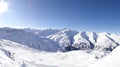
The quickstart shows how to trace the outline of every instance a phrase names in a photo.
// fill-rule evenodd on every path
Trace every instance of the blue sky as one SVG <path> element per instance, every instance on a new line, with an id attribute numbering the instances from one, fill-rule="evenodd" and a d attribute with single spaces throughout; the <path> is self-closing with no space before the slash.
<path id="1" fill-rule="evenodd" d="M 120 0 L 6 0 L 9 4 L 9 10 L 0 18 L 1 22 L 0 21 L 1 26 L 10 26 L 23 27 L 40 28 L 51 28 L 55 29 L 57 28 L 59 29 L 64 28 L 68 28 L 81 31 L 86 31 L 103 32 L 111 32 L 120 33 L 119 28 L 120 30 Z"/>

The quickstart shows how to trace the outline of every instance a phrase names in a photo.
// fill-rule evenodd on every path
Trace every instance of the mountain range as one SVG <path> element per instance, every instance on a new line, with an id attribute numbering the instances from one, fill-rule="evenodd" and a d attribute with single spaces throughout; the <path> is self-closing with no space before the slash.
<path id="1" fill-rule="evenodd" d="M 5 27 L 7 28 L 0 28 L 0 38 L 3 39 L 9 40 L 14 42 L 19 43 L 23 45 L 43 51 L 54 52 L 60 51 L 64 51 L 67 52 L 65 51 L 80 50 L 100 50 L 111 51 L 118 46 L 119 46 L 120 42 L 120 35 L 112 34 L 105 32 L 101 33 L 89 32 L 80 32 L 69 29 L 63 29 L 61 30 L 53 29 L 39 30 L 27 28 L 23 29 L 17 29 L 11 28 Z"/>

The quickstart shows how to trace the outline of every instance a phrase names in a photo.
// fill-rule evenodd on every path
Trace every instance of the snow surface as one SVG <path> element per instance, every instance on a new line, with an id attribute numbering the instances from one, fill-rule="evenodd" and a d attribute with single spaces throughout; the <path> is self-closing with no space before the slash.
<path id="1" fill-rule="evenodd" d="M 112 53 L 101 59 L 97 61 L 97 62 L 90 66 L 88 67 L 120 67 L 120 57 L 119 59 L 120 55 L 120 46 L 119 46 L 115 49 L 114 49 Z"/>
<path id="2" fill-rule="evenodd" d="M 85 50 L 84 51 L 82 50 L 77 51 L 65 52 L 55 52 L 57 53 L 51 52 L 45 52 L 33 49 L 34 48 L 30 48 L 26 46 L 20 44 L 7 40 L 1 39 L 0 42 L 0 67 L 86 67 L 94 63 L 99 59 L 107 55 L 109 52 L 96 51 L 90 50 L 89 51 Z"/>

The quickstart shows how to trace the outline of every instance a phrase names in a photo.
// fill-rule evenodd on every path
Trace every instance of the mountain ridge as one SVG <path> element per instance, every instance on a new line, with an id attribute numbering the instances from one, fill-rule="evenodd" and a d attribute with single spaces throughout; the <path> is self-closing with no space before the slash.
<path id="1" fill-rule="evenodd" d="M 100 50 L 111 51 L 118 46 L 119 46 L 120 42 L 120 36 L 113 34 L 112 34 L 105 32 L 101 33 L 89 32 L 84 32 L 86 31 L 80 32 L 69 29 L 66 28 L 61 30 L 53 29 L 42 30 L 30 29 L 31 28 L 27 29 L 19 29 L 11 28 L 5 27 L 7 28 L 0 28 L 0 38 L 2 39 L 11 40 L 11 41 L 19 43 L 39 50 L 51 52 L 64 51 L 81 50 Z"/>

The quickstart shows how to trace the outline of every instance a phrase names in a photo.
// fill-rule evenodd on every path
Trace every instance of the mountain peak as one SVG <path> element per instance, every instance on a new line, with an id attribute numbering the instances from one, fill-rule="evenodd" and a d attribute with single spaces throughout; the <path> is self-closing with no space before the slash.
<path id="1" fill-rule="evenodd" d="M 103 32 L 99 34 L 103 35 L 112 35 L 110 33 L 106 32 Z"/>
<path id="2" fill-rule="evenodd" d="M 71 31 L 71 29 L 65 28 L 60 31 L 65 32 Z"/>

